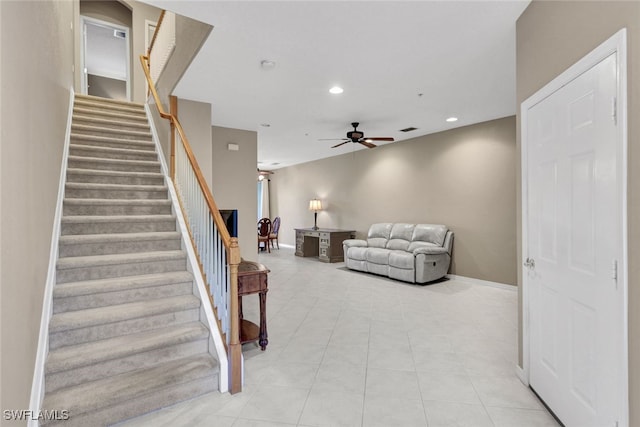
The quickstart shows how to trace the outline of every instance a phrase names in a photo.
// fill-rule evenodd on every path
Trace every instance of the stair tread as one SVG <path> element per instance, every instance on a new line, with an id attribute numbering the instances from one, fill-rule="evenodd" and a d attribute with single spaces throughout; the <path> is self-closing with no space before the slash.
<path id="1" fill-rule="evenodd" d="M 69 155 L 69 160 L 84 161 L 89 161 L 103 163 L 121 164 L 134 165 L 140 165 L 159 166 L 159 161 L 157 160 L 152 161 L 146 160 L 139 160 L 119 159 L 103 158 L 89 157 L 81 156 Z"/>
<path id="2" fill-rule="evenodd" d="M 193 309 L 200 307 L 200 300 L 193 295 L 177 296 L 108 306 L 71 311 L 54 314 L 51 318 L 49 328 L 50 333 L 60 332 L 134 319 L 147 317 L 164 313 L 169 313 Z"/>
<path id="3" fill-rule="evenodd" d="M 140 332 L 92 342 L 63 347 L 51 351 L 47 357 L 46 370 L 47 374 L 73 369 L 149 351 L 160 348 L 207 338 L 209 333 L 208 329 L 199 321 L 175 325 L 149 331 Z"/>
<path id="4" fill-rule="evenodd" d="M 112 120 L 99 117 L 94 117 L 86 115 L 78 114 L 73 114 L 73 121 L 91 122 L 102 123 L 100 124 L 119 126 L 123 126 L 139 128 L 150 129 L 149 123 L 128 123 L 124 124 L 120 121 L 116 120 Z"/>
<path id="5" fill-rule="evenodd" d="M 180 259 L 186 257 L 186 252 L 181 250 L 168 250 L 164 251 L 116 254 L 98 255 L 67 257 L 62 257 L 58 259 L 56 266 L 58 270 L 77 268 L 111 265 L 131 264 L 133 263 Z"/>
<path id="6" fill-rule="evenodd" d="M 106 127 L 99 126 L 95 125 L 91 125 L 79 124 L 76 123 L 71 125 L 72 131 L 78 132 L 81 131 L 88 132 L 86 131 L 94 132 L 129 135 L 132 135 L 148 137 L 150 138 L 152 135 L 150 131 L 144 131 L 125 129 L 117 128 L 117 129 Z"/>
<path id="7" fill-rule="evenodd" d="M 155 205 L 161 205 L 159 206 L 171 205 L 171 200 L 167 199 L 107 199 L 85 198 L 64 198 L 64 204 L 83 205 Z"/>
<path id="8" fill-rule="evenodd" d="M 90 189 L 113 190 L 125 190 L 132 191 L 136 190 L 143 191 L 165 191 L 169 188 L 166 184 L 158 185 L 130 184 L 121 184 L 99 183 L 66 182 L 66 188 L 75 189 Z"/>
<path id="9" fill-rule="evenodd" d="M 67 174 L 86 175 L 114 176 L 125 177 L 137 177 L 160 178 L 164 178 L 163 174 L 159 172 L 147 172 L 125 171 L 104 170 L 96 169 L 72 168 L 67 168 Z"/>
<path id="10" fill-rule="evenodd" d="M 87 145 L 70 143 L 70 149 L 78 149 L 95 151 L 105 153 L 119 154 L 138 155 L 145 155 L 151 157 L 156 155 L 155 151 L 145 150 L 138 150 L 134 148 L 122 148 L 106 147 Z"/>
<path id="11" fill-rule="evenodd" d="M 101 103 L 106 103 L 131 106 L 144 109 L 144 104 L 136 102 L 123 100 L 118 100 L 109 98 L 105 98 L 92 95 L 84 94 L 75 94 L 75 98 L 80 100 L 84 100 L 96 102 Z"/>
<path id="12" fill-rule="evenodd" d="M 128 144 L 151 147 L 152 145 L 155 149 L 155 143 L 152 141 L 146 140 L 130 139 L 126 139 L 114 137 L 88 134 L 81 134 L 72 132 L 70 135 L 70 140 L 80 140 L 102 142 L 113 142 L 123 144 Z"/>
<path id="13" fill-rule="evenodd" d="M 100 243 L 123 241 L 163 240 L 164 239 L 179 239 L 181 234 L 177 231 L 164 231 L 160 232 L 149 232 L 127 233 L 88 234 L 78 235 L 64 235 L 59 237 L 60 244 L 73 244 Z"/>
<path id="14" fill-rule="evenodd" d="M 62 217 L 62 223 L 83 223 L 116 222 L 140 222 L 163 221 L 175 220 L 176 219 L 175 215 L 167 214 L 160 215 L 94 215 L 66 215 Z"/>
<path id="15" fill-rule="evenodd" d="M 58 390 L 46 395 L 42 405 L 43 409 L 56 408 L 70 408 L 71 413 L 76 416 L 81 414 L 116 405 L 162 389 L 170 389 L 171 386 L 185 383 L 201 378 L 209 376 L 213 377 L 216 373 L 217 363 L 211 355 L 205 353 L 176 360 L 146 369 L 119 375 Z"/>
<path id="16" fill-rule="evenodd" d="M 80 107 L 74 105 L 73 110 L 74 114 L 80 113 L 84 114 L 97 115 L 99 116 L 116 118 L 124 120 L 127 122 L 144 122 L 148 123 L 147 117 L 142 115 L 134 116 L 124 113 L 120 113 L 113 111 L 103 111 L 91 109 Z"/>
<path id="17" fill-rule="evenodd" d="M 98 109 L 105 109 L 136 114 L 146 116 L 146 112 L 143 105 L 138 105 L 120 105 L 112 103 L 97 102 L 93 100 L 81 99 L 77 99 L 73 105 L 80 106 Z"/>
<path id="18" fill-rule="evenodd" d="M 83 295 L 95 294 L 97 291 L 102 292 L 115 292 L 120 290 L 135 289 L 147 287 L 169 285 L 179 283 L 191 282 L 194 276 L 186 270 L 181 271 L 140 275 L 103 279 L 88 280 L 76 282 L 70 282 L 55 285 L 53 291 L 54 298 L 62 298 Z"/>

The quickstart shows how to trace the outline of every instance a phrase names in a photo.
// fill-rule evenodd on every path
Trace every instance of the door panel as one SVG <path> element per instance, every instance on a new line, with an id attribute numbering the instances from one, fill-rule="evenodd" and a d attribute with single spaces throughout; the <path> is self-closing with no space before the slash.
<path id="1" fill-rule="evenodd" d="M 622 257 L 621 226 L 621 203 L 616 197 L 620 193 L 619 156 L 616 125 L 611 110 L 616 94 L 616 58 L 615 53 L 527 110 L 527 171 L 527 226 L 528 245 L 526 255 L 536 263 L 526 272 L 529 297 L 530 357 L 530 384 L 567 427 L 613 426 L 618 416 L 617 402 L 619 390 L 615 385 L 620 371 L 618 362 L 620 313 L 618 292 L 611 276 L 612 261 Z"/>

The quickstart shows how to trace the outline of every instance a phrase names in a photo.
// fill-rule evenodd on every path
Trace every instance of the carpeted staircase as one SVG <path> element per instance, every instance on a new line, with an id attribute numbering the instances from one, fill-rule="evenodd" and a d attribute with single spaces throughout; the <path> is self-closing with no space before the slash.
<path id="1" fill-rule="evenodd" d="M 143 105 L 77 95 L 74 108 L 57 269 L 57 280 L 53 296 L 53 311 L 49 331 L 49 352 L 45 367 L 45 396 L 42 408 L 46 410 L 69 410 L 70 419 L 40 425 L 89 426 L 108 425 L 218 389 L 218 365 L 210 350 L 210 332 L 201 320 L 200 300 L 194 294 L 193 276 L 187 270 L 186 252 L 181 249 L 181 239 L 151 134 Z"/>

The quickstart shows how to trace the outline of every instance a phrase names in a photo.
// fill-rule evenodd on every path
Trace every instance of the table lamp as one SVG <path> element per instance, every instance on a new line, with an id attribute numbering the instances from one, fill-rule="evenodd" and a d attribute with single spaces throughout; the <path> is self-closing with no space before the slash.
<path id="1" fill-rule="evenodd" d="M 317 223 L 317 214 L 319 210 L 322 210 L 322 205 L 320 200 L 318 199 L 311 199 L 309 203 L 309 210 L 314 211 L 314 225 L 313 230 L 318 230 Z"/>

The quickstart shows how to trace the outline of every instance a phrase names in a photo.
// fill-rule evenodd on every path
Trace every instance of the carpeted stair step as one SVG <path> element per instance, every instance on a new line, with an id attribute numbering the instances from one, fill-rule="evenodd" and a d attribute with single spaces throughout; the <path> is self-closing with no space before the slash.
<path id="1" fill-rule="evenodd" d="M 176 217 L 173 215 L 118 215 L 96 216 L 81 216 L 63 216 L 61 222 L 61 235 L 86 234 L 130 233 L 172 231 L 176 231 Z"/>
<path id="2" fill-rule="evenodd" d="M 186 252 L 179 250 L 167 251 L 147 252 L 133 254 L 129 253 L 121 254 L 82 256 L 59 258 L 57 264 L 57 283 L 61 283 L 136 275 L 185 270 L 186 266 Z"/>
<path id="3" fill-rule="evenodd" d="M 86 94 L 75 94 L 75 100 L 81 100 L 103 104 L 108 104 L 118 106 L 122 106 L 134 108 L 144 108 L 144 104 L 126 100 L 107 98 Z"/>
<path id="4" fill-rule="evenodd" d="M 119 120 L 97 116 L 84 115 L 80 113 L 73 115 L 73 123 L 75 124 L 99 126 L 107 128 L 119 129 L 141 130 L 139 131 L 151 132 L 148 123 L 126 122 Z"/>
<path id="5" fill-rule="evenodd" d="M 152 135 L 150 131 L 131 130 L 119 128 L 112 128 L 93 125 L 76 124 L 72 124 L 71 129 L 72 133 L 77 134 L 92 135 L 96 136 L 109 137 L 126 140 L 136 140 L 151 141 Z"/>
<path id="6" fill-rule="evenodd" d="M 49 346 L 50 350 L 67 346 L 102 340 L 119 336 L 142 332 L 199 320 L 200 300 L 192 295 L 182 295 L 173 297 L 134 302 L 123 304 L 54 314 L 51 318 L 49 329 Z"/>
<path id="7" fill-rule="evenodd" d="M 103 183 L 108 184 L 141 185 L 163 185 L 165 182 L 164 177 L 161 173 L 143 172 L 112 171 L 106 170 L 97 170 L 69 168 L 67 171 L 67 182 Z"/>
<path id="8" fill-rule="evenodd" d="M 152 172 L 156 173 L 161 172 L 161 167 L 158 161 L 125 160 L 117 159 L 112 159 L 94 158 L 74 156 L 69 156 L 68 167 L 78 169 L 87 169 L 134 172 Z"/>
<path id="9" fill-rule="evenodd" d="M 114 159 L 136 160 L 155 161 L 157 160 L 157 155 L 154 151 L 142 150 L 138 150 L 127 147 L 120 148 L 108 147 L 101 147 L 89 145 L 83 145 L 74 143 L 69 146 L 70 155 L 81 157 L 103 158 Z"/>
<path id="10" fill-rule="evenodd" d="M 46 396 L 42 405 L 42 409 L 68 408 L 70 412 L 70 420 L 53 422 L 41 425 L 62 425 L 66 427 L 83 426 L 105 426 L 197 396 L 217 389 L 217 363 L 209 354 L 201 354 L 165 363 L 152 368 L 119 375 L 101 380 L 59 390 Z"/>
<path id="11" fill-rule="evenodd" d="M 84 281 L 57 284 L 54 288 L 53 293 L 54 302 L 53 307 L 54 313 L 87 309 L 138 301 L 155 299 L 181 295 L 188 295 L 193 293 L 193 276 L 187 271 L 173 272 Z"/>
<path id="12" fill-rule="evenodd" d="M 117 148 L 141 150 L 155 152 L 155 145 L 152 141 L 142 140 L 126 139 L 77 133 L 70 133 L 70 139 L 71 143 L 80 145 Z"/>
<path id="13" fill-rule="evenodd" d="M 146 112 L 142 104 L 131 104 L 129 105 L 97 101 L 85 99 L 76 99 L 74 106 L 92 110 L 98 112 L 116 112 L 122 114 L 136 115 L 142 117 L 142 116 L 146 117 Z"/>
<path id="14" fill-rule="evenodd" d="M 79 107 L 76 105 L 74 105 L 73 112 L 74 115 L 79 115 L 91 117 L 95 117 L 106 118 L 120 121 L 124 123 L 143 123 L 147 124 L 148 120 L 146 116 L 138 115 L 133 115 L 126 113 L 120 113 L 116 111 L 107 111 L 96 109 L 84 107 Z"/>
<path id="15" fill-rule="evenodd" d="M 154 330 L 71 346 L 62 347 L 50 352 L 47 359 L 45 378 L 46 391 L 49 392 L 86 382 L 99 380 L 112 376 L 141 369 L 145 369 L 181 358 L 202 354 L 208 352 L 208 330 L 201 322 L 191 322 Z"/>
<path id="16" fill-rule="evenodd" d="M 172 213 L 171 201 L 167 199 L 96 199 L 74 198 L 64 198 L 63 215 L 168 215 Z"/>
<path id="17" fill-rule="evenodd" d="M 98 183 L 67 183 L 65 187 L 65 196 L 69 198 L 109 199 L 167 199 L 168 195 L 168 187 L 164 185 L 157 186 L 145 185 L 100 184 Z"/>
<path id="18" fill-rule="evenodd" d="M 160 232 L 138 233 L 71 235 L 60 236 L 59 243 L 59 255 L 61 258 L 68 257 L 131 253 L 152 252 L 181 249 L 181 241 L 179 232 L 176 231 L 172 232 Z"/>

